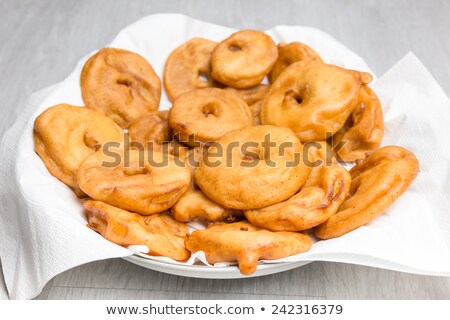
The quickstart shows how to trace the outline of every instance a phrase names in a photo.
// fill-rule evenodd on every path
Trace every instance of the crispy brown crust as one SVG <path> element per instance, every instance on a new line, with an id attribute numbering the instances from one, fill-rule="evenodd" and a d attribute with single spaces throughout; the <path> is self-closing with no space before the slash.
<path id="1" fill-rule="evenodd" d="M 164 86 L 171 101 L 172 101 L 180 95 L 193 90 L 206 88 L 220 86 L 211 76 L 210 62 L 212 53 L 218 43 L 202 38 L 193 38 L 175 49 L 168 57 L 165 65 L 164 74 Z"/>
<path id="2" fill-rule="evenodd" d="M 270 71 L 278 58 L 278 51 L 276 45 L 270 37 L 261 31 L 251 30 L 242 30 L 233 34 L 228 38 L 219 43 L 214 50 L 211 59 L 211 74 L 213 78 L 221 83 L 234 88 L 248 88 L 258 85 Z"/>
<path id="3" fill-rule="evenodd" d="M 377 150 L 371 155 L 365 159 L 357 163 L 350 171 L 352 178 L 352 182 L 350 190 L 350 197 L 342 204 L 337 213 L 324 223 L 315 228 L 315 232 L 316 236 L 322 239 L 327 239 L 341 236 L 368 223 L 380 215 L 399 197 L 403 194 L 418 174 L 419 166 L 418 161 L 413 153 L 403 148 L 396 146 L 389 146 Z"/>
<path id="4" fill-rule="evenodd" d="M 101 234 L 104 238 L 121 246 L 138 245 L 146 245 L 149 249 L 149 255 L 169 257 L 177 261 L 186 261 L 190 256 L 184 245 L 184 241 L 189 232 L 189 230 L 186 225 L 175 221 L 166 213 L 157 214 L 145 217 L 138 214 L 114 207 L 99 201 L 87 200 L 84 205 L 89 228 Z"/>
<path id="5" fill-rule="evenodd" d="M 174 156 L 156 151 L 145 152 L 134 150 L 110 149 L 109 152 L 119 156 L 120 163 L 112 163 L 111 154 L 105 154 L 100 150 L 87 157 L 81 165 L 77 175 L 79 185 L 82 190 L 92 198 L 120 208 L 145 215 L 162 212 L 173 206 L 183 193 L 187 191 L 190 184 L 191 178 L 189 170 L 181 161 L 177 161 Z"/>
<path id="6" fill-rule="evenodd" d="M 134 121 L 143 115 L 147 113 L 158 109 L 161 95 L 161 85 L 160 80 L 149 63 L 141 56 L 136 53 L 122 49 L 112 48 L 103 48 L 89 59 L 84 66 L 81 73 L 80 84 L 84 103 L 88 107 L 94 109 L 111 118 L 122 128 L 127 128 Z"/>
<path id="7" fill-rule="evenodd" d="M 249 275 L 256 271 L 258 260 L 263 259 L 272 260 L 279 259 L 308 251 L 312 245 L 311 240 L 307 234 L 291 232 L 273 232 L 256 227 L 245 221 L 230 224 L 224 223 L 217 223 L 206 229 L 194 231 L 185 241 L 186 248 L 191 252 L 204 251 L 208 262 L 212 264 L 222 262 L 238 262 L 241 273 L 245 275 Z"/>
<path id="8" fill-rule="evenodd" d="M 77 182 L 76 175 L 78 169 L 82 161 L 89 155 L 99 148 L 105 143 L 114 141 L 119 142 L 122 137 L 122 130 L 110 119 L 93 110 L 86 108 L 73 106 L 66 104 L 60 104 L 47 109 L 40 115 L 35 120 L 33 133 L 35 150 L 42 160 L 51 174 L 58 179 L 74 189 L 75 193 L 81 197 L 86 195 L 80 189 Z"/>
<path id="9" fill-rule="evenodd" d="M 294 131 L 302 142 L 324 140 L 330 137 L 341 128 L 356 105 L 362 82 L 361 73 L 318 62 L 307 62 L 301 61 L 292 64 L 280 75 L 272 85 L 270 90 L 264 99 L 261 114 L 261 123 L 289 127 Z"/>
<path id="10" fill-rule="evenodd" d="M 345 125 L 330 139 L 332 145 L 340 159 L 344 161 L 351 162 L 364 158 L 379 148 L 384 134 L 383 113 L 380 101 L 374 91 L 367 86 L 363 86 L 360 92 L 357 105 L 355 109 L 347 120 Z"/>

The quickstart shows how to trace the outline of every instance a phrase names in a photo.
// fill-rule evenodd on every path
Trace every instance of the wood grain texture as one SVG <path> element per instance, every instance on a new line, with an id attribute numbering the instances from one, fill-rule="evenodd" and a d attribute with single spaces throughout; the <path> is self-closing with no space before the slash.
<path id="1" fill-rule="evenodd" d="M 0 121 L 1 136 L 18 116 L 31 93 L 64 79 L 83 55 L 106 44 L 125 26 L 146 15 L 163 12 L 183 13 L 202 20 L 237 28 L 267 29 L 277 25 L 306 25 L 319 28 L 330 34 L 363 57 L 379 76 L 409 51 L 413 51 L 436 78 L 446 92 L 450 94 L 450 38 L 447 33 L 450 28 L 450 2 L 444 0 L 424 1 L 327 0 L 317 1 L 295 0 L 276 1 L 270 0 L 229 1 L 215 0 L 188 1 L 110 0 L 71 0 L 67 1 L 49 0 L 0 0 L 0 88 L 1 114 Z M 417 276 L 372 268 L 334 263 L 314 263 L 298 269 L 271 276 L 242 280 L 203 280 L 178 277 L 147 270 L 120 260 L 108 260 L 88 264 L 63 273 L 50 282 L 38 298 L 63 299 L 113 299 L 117 298 L 154 299 L 210 299 L 321 298 L 337 299 L 344 298 L 450 299 L 450 278 Z M 0 298 L 6 298 L 6 289 L 0 276 Z"/>

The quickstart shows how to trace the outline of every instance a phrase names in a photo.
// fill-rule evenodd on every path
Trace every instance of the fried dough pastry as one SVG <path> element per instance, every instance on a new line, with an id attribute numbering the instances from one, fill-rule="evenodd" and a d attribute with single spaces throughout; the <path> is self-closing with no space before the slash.
<path id="1" fill-rule="evenodd" d="M 261 124 L 261 120 L 260 117 L 263 101 L 264 100 L 260 100 L 249 106 L 253 119 L 253 124 L 255 125 L 259 125 Z"/>
<path id="2" fill-rule="evenodd" d="M 147 113 L 158 109 L 161 95 L 161 85 L 160 80 L 149 63 L 141 56 L 136 53 L 121 49 L 111 48 L 103 48 L 88 60 L 82 70 L 80 82 L 83 100 L 87 107 L 94 109 L 111 118 L 122 128 L 127 128 L 134 121 Z"/>
<path id="3" fill-rule="evenodd" d="M 204 222 L 208 222 L 224 221 L 231 222 L 240 219 L 243 215 L 242 211 L 227 209 L 209 199 L 195 184 L 192 178 L 190 187 L 180 198 L 171 209 L 172 215 L 175 220 L 182 222 L 197 220 Z M 202 156 L 206 149 L 204 146 L 190 149 L 187 156 L 184 160 L 191 171 L 191 175 L 193 176 L 194 171 L 199 165 Z"/>
<path id="4" fill-rule="evenodd" d="M 363 86 L 360 91 L 357 105 L 343 127 L 330 139 L 332 145 L 339 157 L 342 161 L 352 162 L 359 159 L 363 159 L 369 154 L 378 149 L 381 143 L 384 131 L 383 116 L 381 104 L 376 94 L 367 86 Z"/>
<path id="5" fill-rule="evenodd" d="M 296 193 L 305 182 L 309 173 L 309 168 L 303 163 L 302 158 L 303 146 L 291 130 L 287 128 L 271 126 L 252 126 L 230 132 L 212 144 L 202 158 L 199 167 L 194 171 L 195 182 L 209 198 L 227 208 L 245 210 L 265 207 L 286 200 Z"/>
<path id="6" fill-rule="evenodd" d="M 78 186 L 76 174 L 81 163 L 85 158 L 99 148 L 105 143 L 114 141 L 120 142 L 123 134 L 122 129 L 116 125 L 114 121 L 91 109 L 81 107 L 77 107 L 66 104 L 60 104 L 49 108 L 36 118 L 33 131 L 35 151 L 40 157 L 51 174 L 58 179 L 74 189 L 75 193 L 81 197 L 85 195 Z"/>
<path id="7" fill-rule="evenodd" d="M 235 94 L 245 101 L 249 106 L 263 99 L 268 92 L 270 88 L 270 86 L 265 84 L 261 84 L 254 87 L 243 89 L 237 89 L 230 87 L 225 88 L 224 90 Z"/>
<path id="8" fill-rule="evenodd" d="M 210 74 L 210 63 L 212 52 L 218 43 L 202 38 L 193 38 L 177 48 L 170 54 L 165 64 L 164 77 L 164 86 L 171 101 L 182 94 L 192 90 L 218 86 L 219 84 L 213 80 Z"/>
<path id="9" fill-rule="evenodd" d="M 169 154 L 156 151 L 144 152 L 133 149 L 128 150 L 118 149 L 111 149 L 106 152 L 99 150 L 86 158 L 80 166 L 77 176 L 81 189 L 93 199 L 127 210 L 145 215 L 162 212 L 170 208 L 188 188 L 191 180 L 191 176 L 189 170 L 181 160 Z"/>
<path id="10" fill-rule="evenodd" d="M 303 253 L 309 250 L 312 243 L 310 237 L 303 233 L 285 232 L 273 232 L 256 227 L 245 221 L 228 224 L 224 223 L 217 223 L 205 230 L 196 230 L 186 238 L 185 243 L 187 249 L 192 252 L 203 251 L 208 262 L 212 264 L 223 262 L 237 262 L 242 274 L 249 275 L 255 272 L 257 268 L 258 260 L 263 259 L 272 260 L 284 258 L 293 255 Z"/>
<path id="11" fill-rule="evenodd" d="M 171 208 L 172 215 L 174 219 L 181 222 L 185 222 L 197 220 L 205 222 L 214 222 L 221 221 L 232 222 L 240 219 L 243 215 L 242 211 L 230 209 L 227 209 L 211 200 L 200 190 L 194 186 L 181 196 L 177 203 Z"/>
<path id="12" fill-rule="evenodd" d="M 313 61 L 322 62 L 321 57 L 311 48 L 305 44 L 300 42 L 292 42 L 287 44 L 283 43 L 278 44 L 278 58 L 269 75 L 269 79 L 272 84 L 280 74 L 289 66 L 295 62 L 302 61 Z"/>
<path id="13" fill-rule="evenodd" d="M 350 171 L 352 179 L 350 191 L 350 197 L 342 204 L 337 213 L 325 222 L 315 228 L 315 232 L 316 236 L 322 239 L 336 238 L 343 235 L 368 223 L 380 215 L 398 198 L 403 194 L 418 174 L 419 166 L 418 161 L 413 153 L 401 147 L 395 146 L 388 146 L 377 150 L 365 159 L 358 162 Z"/>
<path id="14" fill-rule="evenodd" d="M 196 146 L 198 142 L 209 142 L 214 141 L 231 131 L 252 125 L 252 119 L 250 110 L 248 106 L 245 102 L 235 95 L 218 88 L 208 88 L 188 92 L 178 97 L 174 102 L 169 114 L 169 123 L 175 134 L 179 134 L 181 142 L 185 143 L 191 146 Z"/>
<path id="15" fill-rule="evenodd" d="M 363 82 L 361 73 L 318 62 L 295 62 L 283 71 L 272 85 L 269 92 L 264 99 L 261 114 L 261 123 L 266 124 L 284 126 L 292 129 L 302 142 L 324 140 L 330 137 L 340 129 L 356 106 L 360 89 Z"/>
<path id="16" fill-rule="evenodd" d="M 308 150 L 309 154 L 308 161 L 311 166 L 311 173 L 299 192 L 286 201 L 264 208 L 244 211 L 245 216 L 253 225 L 274 231 L 303 231 L 309 229 L 322 223 L 335 214 L 348 195 L 351 182 L 351 178 L 349 172 L 344 168 L 339 166 L 335 158 L 331 155 L 332 151 L 330 147 L 324 142 L 312 142 L 303 147 Z"/>
<path id="17" fill-rule="evenodd" d="M 149 249 L 149 255 L 168 257 L 178 261 L 186 261 L 190 256 L 184 245 L 184 241 L 189 231 L 186 225 L 175 221 L 167 213 L 156 214 L 149 216 L 144 216 L 115 207 L 99 201 L 87 200 L 84 205 L 88 222 L 87 226 L 100 234 L 106 239 L 117 244 L 122 246 L 137 245 L 146 245 Z"/>
<path id="18" fill-rule="evenodd" d="M 164 152 L 177 156 L 181 156 L 187 153 L 188 148 L 180 143 L 173 135 L 173 132 L 168 122 L 169 113 L 168 109 L 163 111 L 150 112 L 132 123 L 128 129 L 128 132 L 130 136 L 130 140 L 135 143 L 139 143 L 144 148 Z"/>
<path id="19" fill-rule="evenodd" d="M 270 71 L 278 58 L 278 51 L 276 46 L 271 37 L 260 31 L 252 30 L 242 30 L 233 34 L 228 38 L 219 43 L 213 51 L 211 59 L 211 74 L 214 79 L 228 86 L 235 88 L 248 88 L 259 84 Z"/>

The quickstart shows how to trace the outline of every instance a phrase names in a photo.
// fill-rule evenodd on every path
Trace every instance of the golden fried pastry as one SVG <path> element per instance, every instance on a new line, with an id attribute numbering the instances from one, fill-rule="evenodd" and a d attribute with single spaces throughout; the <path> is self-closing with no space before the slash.
<path id="1" fill-rule="evenodd" d="M 335 214 L 349 193 L 351 178 L 349 172 L 344 168 L 339 166 L 335 158 L 330 158 L 332 150 L 325 142 L 313 142 L 304 146 L 305 150 L 307 147 L 309 154 L 308 160 L 311 167 L 311 173 L 299 192 L 287 200 L 264 208 L 244 211 L 245 216 L 253 225 L 274 231 L 301 231 L 309 229 L 322 223 Z"/>
<path id="2" fill-rule="evenodd" d="M 253 120 L 253 124 L 256 125 L 260 125 L 261 123 L 260 117 L 263 101 L 264 100 L 260 100 L 250 105 L 249 106 L 250 110 L 252 114 Z"/>
<path id="3" fill-rule="evenodd" d="M 192 252 L 203 251 L 208 262 L 212 264 L 223 262 L 237 262 L 242 274 L 249 275 L 256 271 L 258 260 L 263 259 L 272 260 L 284 258 L 293 255 L 303 253 L 309 250 L 312 243 L 310 237 L 303 233 L 287 232 L 273 232 L 256 227 L 245 221 L 228 224 L 226 223 L 217 223 L 205 230 L 196 230 L 186 238 L 185 243 L 187 249 Z"/>
<path id="4" fill-rule="evenodd" d="M 58 179 L 74 189 L 75 193 L 80 197 L 84 195 L 77 184 L 76 174 L 81 163 L 86 157 L 101 147 L 104 143 L 113 141 L 120 142 L 123 134 L 122 130 L 109 118 L 91 109 L 81 107 L 77 107 L 66 104 L 60 104 L 49 108 L 36 118 L 33 133 L 35 150 L 42 160 L 51 174 Z"/>
<path id="5" fill-rule="evenodd" d="M 263 99 L 268 92 L 270 88 L 270 86 L 265 84 L 261 84 L 254 87 L 243 89 L 238 89 L 230 87 L 225 88 L 224 90 L 237 95 L 249 105 L 249 106 Z"/>
<path id="6" fill-rule="evenodd" d="M 202 38 L 193 38 L 177 48 L 171 53 L 166 62 L 164 73 L 164 86 L 169 97 L 172 101 L 177 97 L 182 94 L 192 90 L 205 88 L 209 87 L 218 86 L 218 83 L 213 80 L 210 74 L 210 63 L 212 52 L 218 43 Z"/>
<path id="7" fill-rule="evenodd" d="M 382 108 L 379 100 L 376 94 L 367 86 L 363 86 L 360 91 L 357 105 L 343 127 L 330 139 L 331 143 L 339 157 L 344 161 L 352 162 L 359 159 L 363 159 L 369 154 L 379 148 L 384 133 L 383 116 Z"/>
<path id="8" fill-rule="evenodd" d="M 350 171 L 352 179 L 350 191 L 350 197 L 342 204 L 337 213 L 325 222 L 315 228 L 315 232 L 316 236 L 322 239 L 326 239 L 338 237 L 343 235 L 368 223 L 384 212 L 396 199 L 402 195 L 414 179 L 418 173 L 419 168 L 418 161 L 413 153 L 401 147 L 395 146 L 388 146 L 377 150 L 364 160 L 358 162 Z"/>
<path id="9" fill-rule="evenodd" d="M 138 245 L 146 245 L 149 249 L 149 255 L 168 257 L 178 261 L 186 261 L 190 256 L 184 245 L 184 241 L 189 232 L 189 230 L 186 225 L 175 221 L 166 213 L 144 216 L 115 207 L 99 201 L 88 200 L 84 204 L 89 228 L 101 234 L 104 238 L 121 246 Z"/>
<path id="10" fill-rule="evenodd" d="M 177 156 L 181 156 L 187 153 L 188 148 L 180 143 L 173 135 L 173 132 L 168 122 L 169 111 L 167 110 L 162 111 L 150 112 L 132 123 L 128 129 L 128 132 L 130 136 L 130 140 L 135 143 L 139 143 L 144 148 L 164 152 Z"/>
<path id="11" fill-rule="evenodd" d="M 127 128 L 132 122 L 149 112 L 154 111 L 158 109 L 161 95 L 161 85 L 160 80 L 149 63 L 142 57 L 136 53 L 121 49 L 111 48 L 103 48 L 88 60 L 82 70 L 80 82 L 83 100 L 87 107 L 94 109 L 111 118 L 123 128 Z"/>
<path id="12" fill-rule="evenodd" d="M 198 142 L 209 142 L 214 141 L 231 131 L 252 125 L 252 121 L 250 109 L 245 102 L 235 95 L 218 88 L 207 88 L 188 92 L 178 97 L 174 102 L 169 114 L 169 123 L 175 134 L 179 134 L 181 143 L 182 142 L 192 146 L 196 146 Z"/>
<path id="13" fill-rule="evenodd" d="M 243 215 L 242 211 L 227 209 L 209 199 L 202 191 L 195 187 L 193 187 L 183 194 L 176 204 L 171 208 L 172 215 L 174 219 L 181 222 L 185 222 L 197 220 L 208 222 L 224 221 L 229 222 L 235 221 L 242 217 Z"/>
<path id="14" fill-rule="evenodd" d="M 271 83 L 275 81 L 278 76 L 289 66 L 295 62 L 302 61 L 315 61 L 322 62 L 321 57 L 311 48 L 305 44 L 300 42 L 292 42 L 287 44 L 283 43 L 278 44 L 278 58 L 269 75 L 269 79 Z"/>
<path id="15" fill-rule="evenodd" d="M 227 209 L 209 199 L 194 183 L 194 179 L 192 179 L 190 187 L 180 198 L 177 202 L 171 209 L 172 215 L 175 220 L 182 222 L 197 220 L 205 222 L 226 221 L 230 222 L 235 221 L 243 216 L 242 211 Z M 191 175 L 193 175 L 194 171 L 199 165 L 202 156 L 207 147 L 203 146 L 190 149 L 187 155 L 184 159 L 191 171 Z"/>
<path id="16" fill-rule="evenodd" d="M 233 34 L 228 38 L 219 43 L 213 51 L 211 59 L 211 74 L 214 79 L 228 86 L 235 88 L 247 88 L 255 86 L 261 82 L 266 75 L 270 72 L 278 57 L 278 51 L 276 46 L 271 37 L 260 31 L 250 30 L 242 30 Z"/>
<path id="17" fill-rule="evenodd" d="M 287 128 L 271 126 L 252 126 L 230 132 L 212 144 L 202 158 L 199 167 L 194 171 L 195 182 L 209 198 L 227 208 L 245 210 L 265 207 L 286 200 L 296 193 L 305 182 L 309 173 L 309 169 L 303 162 L 303 147 L 293 132 Z"/>
<path id="18" fill-rule="evenodd" d="M 362 83 L 361 74 L 335 66 L 316 62 L 296 62 L 284 70 L 272 85 L 269 92 L 264 99 L 261 114 L 261 120 L 262 124 L 278 125 L 290 128 L 294 131 L 302 142 L 324 140 L 330 137 L 338 131 L 355 108 Z"/>
<path id="19" fill-rule="evenodd" d="M 80 188 L 93 199 L 107 203 L 114 206 L 144 215 L 148 215 L 165 211 L 171 207 L 189 187 L 191 179 L 190 173 L 184 162 L 172 155 L 155 151 L 145 152 L 134 149 L 125 150 L 112 148 L 103 153 L 101 149 L 87 157 L 80 166 L 77 176 Z"/>

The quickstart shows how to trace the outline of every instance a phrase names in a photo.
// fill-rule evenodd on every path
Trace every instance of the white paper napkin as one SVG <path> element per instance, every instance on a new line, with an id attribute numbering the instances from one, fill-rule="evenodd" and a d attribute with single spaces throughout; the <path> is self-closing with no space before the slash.
<path id="1" fill-rule="evenodd" d="M 285 261 L 337 261 L 430 275 L 450 275 L 450 199 L 447 194 L 450 189 L 450 152 L 448 140 L 450 119 L 450 102 L 435 80 L 413 54 L 409 54 L 372 85 L 382 101 L 385 114 L 385 131 L 384 145 L 395 144 L 411 149 L 419 158 L 421 172 L 410 188 L 386 213 L 369 224 L 337 239 L 317 242 L 309 252 L 270 263 Z M 0 188 L 1 209 L 0 224 L 0 254 L 5 280 L 11 300 L 35 297 L 50 279 L 63 271 L 91 261 L 130 255 L 132 251 L 113 244 L 87 228 L 81 204 L 70 189 L 50 175 L 33 148 L 32 131 L 34 119 L 45 109 L 60 102 L 82 105 L 79 83 L 79 73 L 88 56 L 78 63 L 73 73 L 62 82 L 33 95 L 17 121 L 5 135 L 1 143 Z M 124 48 L 137 52 L 150 61 L 157 73 L 162 76 L 165 59 L 172 50 L 190 38 L 198 36 L 220 41 L 235 30 L 172 14 L 159 14 L 142 19 L 120 32 L 110 46 Z M 358 70 L 371 71 L 362 59 L 325 33 L 313 28 L 280 26 L 266 32 L 277 41 L 302 41 L 314 48 L 327 62 Z M 166 110 L 170 105 L 164 94 L 160 105 Z M 198 253 L 188 263 L 204 259 Z M 170 261 L 166 258 L 155 258 L 161 260 Z"/>

